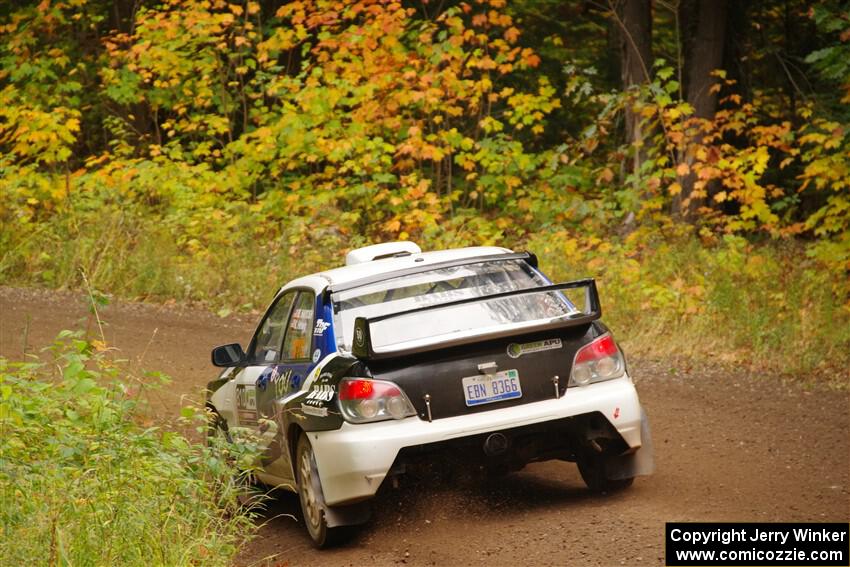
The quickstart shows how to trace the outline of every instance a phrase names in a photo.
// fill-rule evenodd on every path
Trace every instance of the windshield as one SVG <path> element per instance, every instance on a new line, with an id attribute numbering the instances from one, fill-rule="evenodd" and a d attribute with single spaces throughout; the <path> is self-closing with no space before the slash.
<path id="1" fill-rule="evenodd" d="M 354 322 L 357 317 L 371 318 L 464 299 L 483 297 L 499 293 L 533 288 L 548 285 L 547 281 L 522 260 L 489 261 L 438 269 L 389 279 L 333 294 L 335 309 L 335 327 L 339 348 L 350 351 Z M 396 317 L 371 325 L 371 342 L 375 348 L 424 340 L 442 335 L 483 331 L 510 324 L 532 322 L 570 316 L 578 311 L 560 292 L 547 292 L 475 302 Z"/>

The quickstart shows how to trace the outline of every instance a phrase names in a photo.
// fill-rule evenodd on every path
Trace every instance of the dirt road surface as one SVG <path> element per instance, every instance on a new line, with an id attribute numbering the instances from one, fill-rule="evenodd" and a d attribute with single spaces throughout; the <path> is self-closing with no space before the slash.
<path id="1" fill-rule="evenodd" d="M 804 380 L 784 382 L 775 377 L 710 367 L 689 370 L 668 361 L 631 360 L 631 368 L 652 424 L 657 472 L 651 477 L 639 478 L 627 492 L 605 496 L 589 495 L 572 463 L 553 462 L 533 465 L 484 488 L 468 480 L 447 485 L 417 486 L 389 492 L 376 503 L 373 521 L 341 548 L 322 552 L 314 550 L 298 519 L 297 499 L 284 494 L 271 505 L 258 536 L 237 559 L 241 565 L 663 565 L 665 521 L 850 521 L 850 406 L 847 392 L 803 386 Z M 206 312 L 177 306 L 114 302 L 103 311 L 105 338 L 136 365 L 169 373 L 175 380 L 156 403 L 164 414 L 176 415 L 186 396 L 199 400 L 201 387 L 216 373 L 208 361 L 212 346 L 233 341 L 246 343 L 258 317 L 221 317 Z M 50 343 L 60 329 L 94 327 L 82 298 L 76 294 L 0 288 L 0 356 L 19 359 L 23 352 Z"/>

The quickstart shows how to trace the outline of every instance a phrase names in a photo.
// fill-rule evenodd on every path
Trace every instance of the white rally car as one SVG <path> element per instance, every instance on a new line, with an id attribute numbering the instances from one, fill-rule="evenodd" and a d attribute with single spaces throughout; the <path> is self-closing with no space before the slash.
<path id="1" fill-rule="evenodd" d="M 599 320 L 601 310 L 595 284 L 591 278 L 553 285 L 538 269 L 536 256 L 495 247 L 478 247 L 422 253 L 414 243 L 396 242 L 356 249 L 347 255 L 346 266 L 296 279 L 280 289 L 245 351 L 236 343 L 213 349 L 212 363 L 225 369 L 207 388 L 213 429 L 225 434 L 233 427 L 255 428 L 265 445 L 260 481 L 298 492 L 309 534 L 319 548 L 330 544 L 341 527 L 365 522 L 369 515 L 368 501 L 389 478 L 418 462 L 444 463 L 448 455 L 497 471 L 518 470 L 529 462 L 556 459 L 574 462 L 591 491 L 608 491 L 628 487 L 637 475 L 650 474 L 653 466 L 648 424 L 621 351 L 609 330 Z"/>

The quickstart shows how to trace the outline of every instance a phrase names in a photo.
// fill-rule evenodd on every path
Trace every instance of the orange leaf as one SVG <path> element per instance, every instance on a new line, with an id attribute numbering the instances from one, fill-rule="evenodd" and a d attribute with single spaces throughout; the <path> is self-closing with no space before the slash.
<path id="1" fill-rule="evenodd" d="M 508 42 L 513 43 L 517 40 L 520 34 L 519 30 L 515 27 L 511 27 L 504 31 L 504 37 Z"/>

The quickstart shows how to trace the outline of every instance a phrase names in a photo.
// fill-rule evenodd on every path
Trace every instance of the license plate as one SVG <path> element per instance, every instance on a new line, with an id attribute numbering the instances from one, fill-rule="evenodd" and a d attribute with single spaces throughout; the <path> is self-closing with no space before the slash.
<path id="1" fill-rule="evenodd" d="M 514 369 L 502 371 L 494 374 L 480 375 L 461 379 L 467 406 L 472 406 L 518 398 L 522 396 L 518 371 Z"/>
<path id="2" fill-rule="evenodd" d="M 236 395 L 238 420 L 240 425 L 257 425 L 257 419 L 256 387 L 252 385 L 239 384 L 236 388 Z"/>

